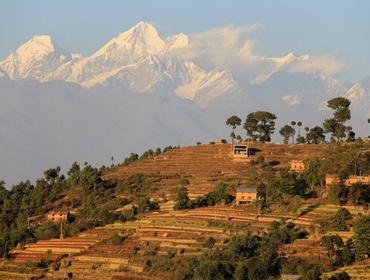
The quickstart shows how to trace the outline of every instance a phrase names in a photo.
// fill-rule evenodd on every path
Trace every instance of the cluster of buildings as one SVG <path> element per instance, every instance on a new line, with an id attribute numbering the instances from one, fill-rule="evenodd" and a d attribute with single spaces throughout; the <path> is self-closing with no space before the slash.
<path id="1" fill-rule="evenodd" d="M 341 181 L 337 175 L 327 174 L 325 178 L 325 182 L 326 188 L 336 184 L 341 183 L 345 186 L 348 187 L 352 186 L 356 184 L 366 185 L 370 185 L 370 175 L 366 176 L 362 176 L 352 175 L 347 178 Z M 257 190 L 254 188 L 241 187 L 236 189 L 236 206 L 241 205 L 250 204 L 257 200 Z M 251 156 L 248 151 L 250 148 L 245 145 L 235 145 L 233 149 L 233 156 L 239 158 L 248 158 Z M 303 173 L 305 169 L 305 165 L 303 161 L 299 160 L 294 160 L 290 162 L 290 172 Z"/>
<path id="2" fill-rule="evenodd" d="M 326 173 L 325 180 L 325 186 L 329 186 L 341 183 L 345 186 L 349 187 L 356 184 L 369 185 L 370 185 L 370 175 L 366 176 L 351 175 L 347 178 L 341 181 L 337 175 L 327 174 Z M 301 173 L 305 170 L 305 166 L 303 161 L 297 160 L 293 160 L 290 164 L 290 171 L 295 172 Z"/>

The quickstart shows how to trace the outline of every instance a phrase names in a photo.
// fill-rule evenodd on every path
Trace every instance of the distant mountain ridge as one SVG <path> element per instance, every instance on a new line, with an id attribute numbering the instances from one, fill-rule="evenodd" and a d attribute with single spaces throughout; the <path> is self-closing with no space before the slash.
<path id="1" fill-rule="evenodd" d="M 281 57 L 263 57 L 261 62 L 269 65 L 266 70 L 256 74 L 247 84 L 237 80 L 232 72 L 226 69 L 216 69 L 206 70 L 192 61 L 185 60 L 176 56 L 176 51 L 188 48 L 192 42 L 192 36 L 181 33 L 162 39 L 157 30 L 151 23 L 141 22 L 112 39 L 90 56 L 85 57 L 71 53 L 58 46 L 50 36 L 45 35 L 33 37 L 0 63 L 0 68 L 13 80 L 32 78 L 41 81 L 62 80 L 68 82 L 74 82 L 88 88 L 100 85 L 106 86 L 119 85 L 127 90 L 144 93 L 175 94 L 181 98 L 193 100 L 201 107 L 205 107 L 220 96 L 243 92 L 250 97 L 250 103 L 254 103 L 252 97 L 255 89 L 259 92 L 259 87 L 273 78 L 275 74 L 283 72 L 290 73 L 290 68 L 295 67 L 296 63 L 310 61 L 311 57 L 307 54 L 301 56 L 291 53 Z M 346 95 L 354 99 L 359 96 L 347 93 L 348 89 L 330 76 L 317 73 L 310 73 L 314 80 L 321 79 L 326 85 L 323 100 L 328 97 Z M 297 94 L 288 94 L 281 97 L 282 101 L 293 106 L 301 102 L 305 88 L 301 88 Z M 313 83 L 313 87 L 317 86 Z"/>

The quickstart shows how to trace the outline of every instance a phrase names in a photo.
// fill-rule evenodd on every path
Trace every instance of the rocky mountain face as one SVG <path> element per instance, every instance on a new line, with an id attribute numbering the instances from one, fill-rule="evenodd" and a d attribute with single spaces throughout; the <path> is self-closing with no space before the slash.
<path id="1" fill-rule="evenodd" d="M 0 178 L 12 182 L 19 179 L 34 178 L 47 168 L 54 165 L 68 166 L 73 161 L 89 161 L 99 164 L 106 163 L 112 155 L 120 160 L 131 151 L 141 152 L 144 148 L 170 145 L 189 145 L 198 141 L 207 142 L 217 137 L 226 137 L 229 133 L 224 121 L 230 114 L 237 114 L 244 119 L 249 112 L 262 109 L 274 112 L 278 117 L 278 126 L 292 120 L 302 120 L 306 126 L 321 124 L 324 117 L 331 113 L 325 109 L 326 100 L 336 96 L 346 96 L 352 101 L 353 121 L 352 126 L 367 135 L 368 128 L 364 116 L 370 117 L 370 76 L 348 88 L 326 73 L 316 71 L 301 71 L 312 64 L 312 58 L 308 55 L 299 56 L 291 53 L 281 57 L 262 57 L 252 63 L 258 65 L 247 73 L 230 68 L 212 67 L 179 53 L 193 53 L 196 37 L 181 33 L 162 39 L 154 26 L 148 23 L 141 22 L 111 40 L 90 56 L 77 55 L 64 50 L 49 36 L 34 36 L 3 60 L 0 64 L 0 145 L 5 148 L 0 159 Z"/>

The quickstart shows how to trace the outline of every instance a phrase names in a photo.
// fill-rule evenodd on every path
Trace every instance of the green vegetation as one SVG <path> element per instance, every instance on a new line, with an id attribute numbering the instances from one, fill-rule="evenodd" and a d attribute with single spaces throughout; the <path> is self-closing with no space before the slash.
<path id="1" fill-rule="evenodd" d="M 370 253 L 370 217 L 368 216 L 364 216 L 358 218 L 355 224 L 355 228 L 354 243 L 356 259 L 363 259 L 367 257 Z"/>
<path id="2" fill-rule="evenodd" d="M 349 227 L 348 223 L 352 218 L 352 216 L 350 212 L 345 208 L 339 208 L 337 212 L 333 215 L 328 218 L 321 221 L 321 228 L 324 232 L 329 230 L 336 231 L 348 231 Z"/>
<path id="3" fill-rule="evenodd" d="M 336 273 L 329 278 L 329 280 L 350 280 L 350 276 L 345 272 L 338 272 L 340 273 Z"/>
<path id="4" fill-rule="evenodd" d="M 58 207 L 64 209 L 68 209 L 79 206 L 81 211 L 70 222 L 64 226 L 67 235 L 76 233 L 89 228 L 111 222 L 116 218 L 109 213 L 110 207 L 97 207 L 98 204 L 103 204 L 110 199 L 115 187 L 114 183 L 102 180 L 101 177 L 105 171 L 105 167 L 98 169 L 86 164 L 81 168 L 77 163 L 73 163 L 68 172 L 68 177 L 61 175 L 59 167 L 49 169 L 44 172 L 44 178 L 36 180 L 35 186 L 28 181 L 18 183 L 9 190 L 5 189 L 4 182 L 0 183 L 0 251 L 4 256 L 10 247 L 15 247 L 18 243 L 23 244 L 35 241 L 39 239 L 47 239 L 59 236 L 60 232 L 60 225 L 51 223 L 43 223 L 41 226 L 28 228 L 28 217 L 40 215 L 42 221 L 44 216 L 49 210 L 48 206 L 60 199 L 64 198 L 64 204 Z M 74 194 L 67 199 L 65 199 L 67 193 Z"/>
<path id="5" fill-rule="evenodd" d="M 328 257 L 331 265 L 332 269 L 336 269 L 337 267 L 341 267 L 345 265 L 349 265 L 355 260 L 355 255 L 353 247 L 353 243 L 352 239 L 348 239 L 345 245 L 340 236 L 336 235 L 330 236 L 323 236 L 321 240 L 322 245 L 326 248 Z"/>
<path id="6" fill-rule="evenodd" d="M 309 186 L 310 186 L 311 190 L 312 190 L 316 187 L 323 187 L 324 183 L 325 175 L 321 162 L 317 157 L 312 157 L 314 158 L 309 158 L 305 160 L 304 159 L 304 164 L 305 168 L 304 169 L 303 176 Z"/>
<path id="7" fill-rule="evenodd" d="M 176 210 L 189 209 L 200 207 L 212 206 L 218 204 L 222 202 L 226 204 L 230 204 L 235 198 L 227 192 L 229 187 L 227 184 L 221 182 L 221 183 L 217 184 L 214 191 L 200 197 L 199 197 L 194 200 L 189 199 L 186 187 L 183 186 L 177 189 L 176 194 L 175 202 L 176 202 L 174 207 Z"/>
<path id="8" fill-rule="evenodd" d="M 283 222 L 272 224 L 270 231 L 260 236 L 246 232 L 241 235 L 233 236 L 229 241 L 224 248 L 214 248 L 214 240 L 210 238 L 205 242 L 205 246 L 213 249 L 208 251 L 200 258 L 188 257 L 172 258 L 168 257 L 148 256 L 146 263 L 146 268 L 152 275 L 166 271 L 174 276 L 173 279 L 222 279 L 269 279 L 269 277 L 278 277 L 282 271 L 285 265 L 285 259 L 279 256 L 278 249 L 280 244 L 286 244 L 292 242 L 300 236 L 296 234 L 301 230 L 293 224 L 286 224 Z"/>
<path id="9" fill-rule="evenodd" d="M 295 196 L 308 197 L 310 196 L 310 192 L 308 192 L 308 185 L 304 178 L 298 174 L 283 170 L 278 172 L 271 176 L 271 174 L 266 180 L 266 184 L 262 184 L 258 186 L 258 191 L 260 195 L 263 199 L 263 203 L 267 208 L 272 202 L 278 205 L 288 204 L 291 199 Z"/>
<path id="10" fill-rule="evenodd" d="M 147 159 L 152 158 L 161 154 L 169 151 L 173 149 L 179 148 L 181 146 L 168 146 L 162 149 L 158 147 L 155 150 L 149 149 L 148 150 L 143 152 L 141 156 L 135 153 L 131 153 L 130 156 L 126 157 L 123 162 L 123 165 L 128 165 L 138 160 L 143 160 Z"/>
<path id="11" fill-rule="evenodd" d="M 302 280 L 319 280 L 320 278 L 322 268 L 319 265 L 309 264 L 306 263 L 300 259 L 295 257 L 289 257 L 282 260 L 282 274 L 298 275 L 300 276 Z"/>

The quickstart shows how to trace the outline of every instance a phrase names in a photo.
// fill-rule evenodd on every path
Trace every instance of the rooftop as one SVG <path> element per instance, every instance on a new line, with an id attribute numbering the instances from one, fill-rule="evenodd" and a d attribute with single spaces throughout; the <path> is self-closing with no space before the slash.
<path id="1" fill-rule="evenodd" d="M 243 193 L 257 193 L 257 189 L 256 188 L 244 187 L 238 187 L 237 189 L 236 187 L 236 192 Z"/>
<path id="2" fill-rule="evenodd" d="M 47 214 L 52 215 L 66 215 L 70 213 L 68 210 L 64 210 L 66 211 L 51 211 Z"/>

